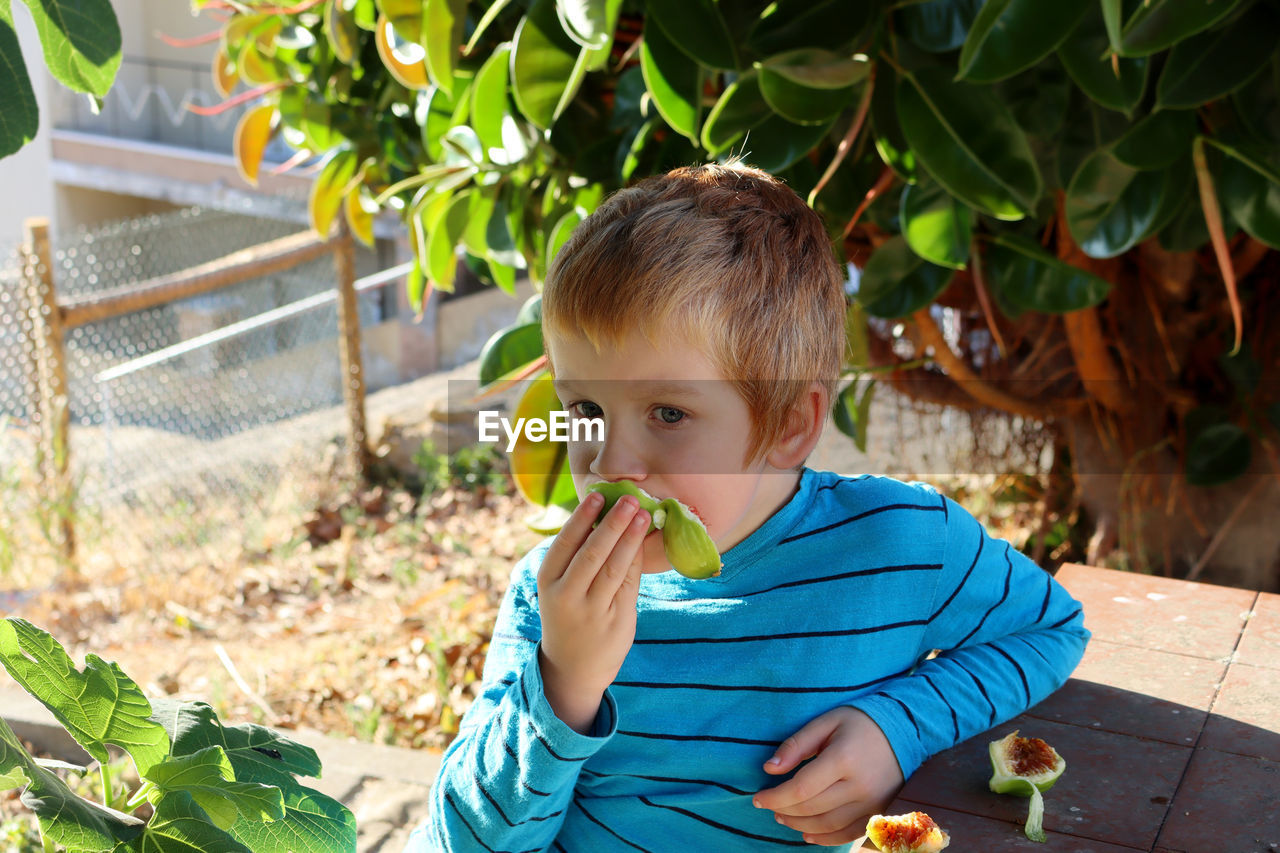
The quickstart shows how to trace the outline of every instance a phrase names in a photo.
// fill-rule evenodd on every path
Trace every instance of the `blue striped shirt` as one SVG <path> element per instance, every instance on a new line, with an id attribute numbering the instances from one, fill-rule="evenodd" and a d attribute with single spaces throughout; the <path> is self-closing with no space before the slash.
<path id="1" fill-rule="evenodd" d="M 544 697 L 536 655 L 540 635 L 536 575 L 549 539 L 519 562 L 499 613 L 485 667 L 483 692 L 465 716 L 431 793 L 431 818 L 412 835 L 408 851 L 445 851 L 781 850 L 806 846 L 799 833 L 776 823 L 771 812 L 751 805 L 753 793 L 784 781 L 761 769 L 782 740 L 835 706 L 851 705 L 867 713 L 886 734 L 906 778 L 929 756 L 1020 713 L 1060 687 L 1079 661 L 1088 638 L 1081 607 L 1053 578 L 1006 542 L 991 538 L 969 513 L 928 486 L 871 476 L 849 478 L 805 469 L 796 496 L 724 557 L 721 576 L 693 581 L 673 572 L 642 577 L 636 640 L 588 735 L 575 732 L 555 716 Z"/>

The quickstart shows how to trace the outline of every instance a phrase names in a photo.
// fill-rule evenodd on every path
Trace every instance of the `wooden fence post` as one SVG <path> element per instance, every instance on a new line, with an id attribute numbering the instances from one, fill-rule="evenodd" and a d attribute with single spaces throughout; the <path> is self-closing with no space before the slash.
<path id="1" fill-rule="evenodd" d="M 334 242 L 334 259 L 338 296 L 339 347 L 343 395 L 349 428 L 348 456 L 352 470 L 360 480 L 364 480 L 367 474 L 368 452 L 365 410 L 365 381 L 362 361 L 360 320 L 355 285 L 356 277 L 354 243 L 349 229 L 344 221 Z"/>
<path id="2" fill-rule="evenodd" d="M 24 223 L 24 275 L 32 328 L 33 367 L 34 373 L 32 385 L 38 395 L 33 408 L 39 419 L 38 469 L 42 480 L 42 512 L 53 511 L 48 526 L 57 532 L 59 554 L 66 569 L 75 571 L 74 492 L 69 465 L 70 446 L 69 437 L 70 412 L 62 312 L 56 301 L 48 219 L 32 218 Z"/>

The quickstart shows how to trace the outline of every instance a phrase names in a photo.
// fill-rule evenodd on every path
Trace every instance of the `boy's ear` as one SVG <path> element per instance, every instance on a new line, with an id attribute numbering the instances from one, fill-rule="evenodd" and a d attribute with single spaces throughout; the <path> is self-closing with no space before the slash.
<path id="1" fill-rule="evenodd" d="M 780 469 L 792 469 L 801 465 L 814 449 L 824 427 L 829 403 L 829 393 L 821 383 L 815 381 L 808 385 L 800 399 L 792 410 L 783 433 L 767 455 L 768 464 Z"/>

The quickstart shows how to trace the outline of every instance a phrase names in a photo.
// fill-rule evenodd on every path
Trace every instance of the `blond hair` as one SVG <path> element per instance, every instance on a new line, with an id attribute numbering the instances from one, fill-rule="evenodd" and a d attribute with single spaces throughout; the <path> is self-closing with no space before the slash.
<path id="1" fill-rule="evenodd" d="M 656 347 L 667 333 L 675 332 L 703 350 L 748 404 L 753 420 L 753 439 L 746 458 L 754 459 L 783 435 L 788 417 L 810 383 L 818 380 L 831 395 L 840 374 L 844 345 L 845 298 L 842 275 L 820 217 L 786 185 L 764 171 L 738 163 L 683 167 L 616 192 L 578 226 L 551 264 L 543 290 L 543 326 L 550 334 L 583 334 L 598 349 L 638 330 Z"/>

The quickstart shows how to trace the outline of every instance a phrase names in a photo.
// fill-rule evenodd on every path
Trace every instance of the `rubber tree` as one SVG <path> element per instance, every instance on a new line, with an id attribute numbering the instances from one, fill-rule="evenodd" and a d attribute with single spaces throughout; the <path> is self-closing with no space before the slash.
<path id="1" fill-rule="evenodd" d="M 524 274 L 537 283 L 572 229 L 609 191 L 676 165 L 736 156 L 781 176 L 824 216 L 836 253 L 861 271 L 850 307 L 848 384 L 836 404 L 836 424 L 861 441 L 872 383 L 887 383 L 915 398 L 1043 423 L 1056 437 L 1055 471 L 1044 504 L 1047 515 L 1071 513 L 1095 536 L 1088 558 L 1101 560 L 1117 536 L 1137 567 L 1198 575 L 1207 564 L 1225 578 L 1276 586 L 1274 529 L 1244 559 L 1219 534 L 1277 499 L 1280 341 L 1275 312 L 1280 295 L 1280 5 L 1272 0 L 866 0 L 530 0 L 306 0 L 288 8 L 244 1 L 196 0 L 195 9 L 219 20 L 214 77 L 230 104 L 253 101 L 237 133 L 237 155 L 246 176 L 255 177 L 265 145 L 276 134 L 319 165 L 310 201 L 313 226 L 326 233 L 340 215 L 367 240 L 371 215 L 389 207 L 402 218 L 418 261 L 410 298 L 451 287 L 460 261 L 506 291 Z M 512 330 L 486 352 L 486 380 L 510 374 L 541 351 L 534 322 Z M 572 500 L 554 477 L 525 484 L 539 503 Z M 1253 567 L 1245 578 L 1226 570 L 1244 560 Z"/>

